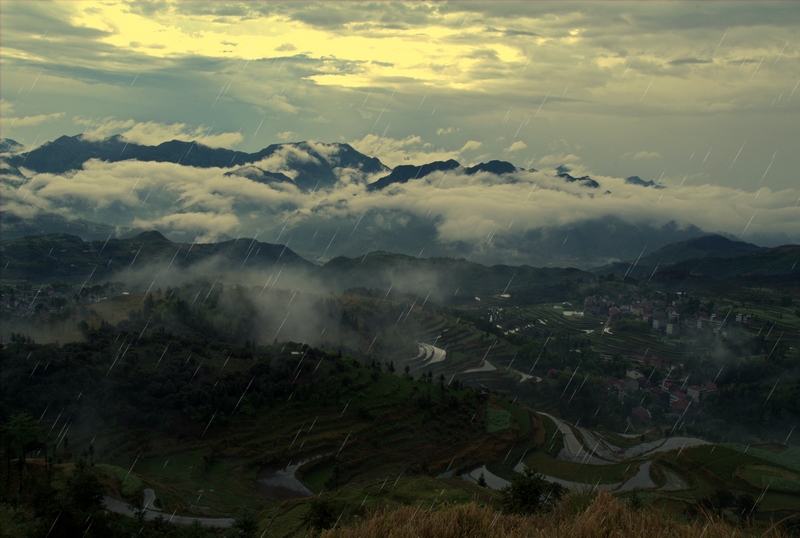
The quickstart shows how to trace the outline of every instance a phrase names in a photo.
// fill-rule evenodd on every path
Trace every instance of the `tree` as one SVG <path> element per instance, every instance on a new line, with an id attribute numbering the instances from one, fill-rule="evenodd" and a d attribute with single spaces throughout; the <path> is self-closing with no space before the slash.
<path id="1" fill-rule="evenodd" d="M 751 494 L 743 493 L 736 497 L 733 506 L 742 523 L 747 524 L 751 523 L 758 509 L 758 506 L 756 500 Z"/>
<path id="2" fill-rule="evenodd" d="M 722 489 L 717 489 L 713 494 L 706 497 L 700 501 L 701 506 L 716 513 L 720 517 L 722 517 L 725 508 L 734 507 L 735 497 L 730 491 Z"/>
<path id="3" fill-rule="evenodd" d="M 329 528 L 334 525 L 337 519 L 335 506 L 331 500 L 326 498 L 316 497 L 309 503 L 309 511 L 303 516 L 302 521 L 304 525 L 316 530 L 323 530 Z"/>
<path id="4" fill-rule="evenodd" d="M 69 504 L 77 511 L 83 513 L 95 511 L 102 509 L 103 505 L 104 488 L 102 483 L 96 475 L 88 470 L 88 468 L 83 460 L 79 460 L 75 467 L 75 472 L 67 481 L 66 496 Z"/>
<path id="5" fill-rule="evenodd" d="M 559 484 L 548 482 L 543 475 L 532 469 L 526 468 L 524 472 L 517 474 L 510 485 L 501 490 L 503 509 L 508 512 L 529 515 L 546 509 L 563 496 L 565 488 Z"/>
<path id="6" fill-rule="evenodd" d="M 484 473 L 481 473 L 478 479 L 477 484 L 482 487 L 487 487 L 487 484 L 485 478 Z"/>
<path id="7" fill-rule="evenodd" d="M 258 527 L 258 522 L 254 512 L 244 507 L 238 511 L 232 526 L 233 530 L 233 536 L 244 538 L 253 538 L 257 535 Z"/>
<path id="8" fill-rule="evenodd" d="M 38 439 L 40 434 L 37 422 L 33 417 L 26 413 L 22 413 L 12 417 L 6 425 L 2 429 L 3 436 L 6 441 L 6 455 L 9 474 L 10 477 L 10 464 L 14 454 L 18 456 L 18 470 L 20 475 L 19 488 L 20 494 L 22 491 L 22 474 L 25 464 L 25 457 L 28 451 L 39 445 Z"/>

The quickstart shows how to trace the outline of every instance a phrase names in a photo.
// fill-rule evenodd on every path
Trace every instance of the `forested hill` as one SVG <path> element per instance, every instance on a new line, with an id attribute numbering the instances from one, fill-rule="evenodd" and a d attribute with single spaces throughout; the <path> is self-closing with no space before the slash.
<path id="1" fill-rule="evenodd" d="M 154 264 L 161 265 L 175 272 L 206 261 L 218 271 L 232 271 L 263 267 L 272 267 L 276 262 L 300 268 L 309 268 L 313 265 L 284 245 L 266 243 L 251 239 L 239 239 L 216 243 L 174 243 L 156 231 L 149 231 L 127 239 L 109 238 L 105 241 L 84 241 L 75 235 L 55 234 L 17 238 L 1 242 L 4 279 L 25 279 L 34 281 L 50 279 L 85 279 L 91 274 L 94 282 L 119 272 Z"/>

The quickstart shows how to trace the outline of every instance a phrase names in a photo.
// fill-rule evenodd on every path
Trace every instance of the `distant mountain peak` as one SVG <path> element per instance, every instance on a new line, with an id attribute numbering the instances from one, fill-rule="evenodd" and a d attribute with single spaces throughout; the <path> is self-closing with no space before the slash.
<path id="1" fill-rule="evenodd" d="M 140 233 L 132 238 L 138 240 L 151 242 L 155 241 L 162 242 L 172 242 L 167 238 L 160 232 L 156 230 L 151 230 Z"/>
<path id="2" fill-rule="evenodd" d="M 731 250 L 740 251 L 744 250 L 749 251 L 757 251 L 763 248 L 743 241 L 733 240 L 718 234 L 709 234 L 694 238 L 685 241 L 686 246 L 703 251 L 722 251 Z"/>
<path id="3" fill-rule="evenodd" d="M 485 163 L 480 163 L 472 167 L 469 167 L 464 170 L 465 175 L 472 175 L 481 172 L 485 172 L 492 173 L 497 175 L 513 173 L 519 170 L 513 164 L 505 161 L 496 160 L 492 160 Z"/>
<path id="4" fill-rule="evenodd" d="M 646 181 L 642 179 L 638 176 L 631 176 L 627 178 L 626 177 L 625 182 L 631 184 L 647 187 L 653 186 L 655 183 L 652 181 Z"/>
<path id="5" fill-rule="evenodd" d="M 404 184 L 411 180 L 421 179 L 430 174 L 437 171 L 448 171 L 461 167 L 460 163 L 455 160 L 451 159 L 446 161 L 437 161 L 421 165 L 400 165 L 394 168 L 390 174 L 381 178 L 367 186 L 368 191 L 380 190 L 392 184 L 397 183 Z"/>
<path id="6" fill-rule="evenodd" d="M 18 153 L 24 151 L 24 146 L 12 139 L 8 138 L 0 138 L 0 153 Z"/>
<path id="7" fill-rule="evenodd" d="M 557 174 L 567 173 L 571 171 L 571 168 L 564 164 L 558 166 L 555 170 L 556 170 Z"/>
<path id="8" fill-rule="evenodd" d="M 565 170 L 570 170 L 566 166 L 562 165 L 557 168 L 557 176 L 562 178 L 569 182 L 577 182 L 582 185 L 587 187 L 594 188 L 599 188 L 599 183 L 593 179 L 588 176 L 579 177 L 575 177 L 571 175 Z"/>
<path id="9" fill-rule="evenodd" d="M 235 170 L 225 173 L 224 176 L 234 176 L 243 177 L 259 183 L 269 184 L 270 183 L 294 183 L 292 179 L 283 173 L 277 172 L 270 172 L 262 169 L 254 165 L 245 165 Z"/>

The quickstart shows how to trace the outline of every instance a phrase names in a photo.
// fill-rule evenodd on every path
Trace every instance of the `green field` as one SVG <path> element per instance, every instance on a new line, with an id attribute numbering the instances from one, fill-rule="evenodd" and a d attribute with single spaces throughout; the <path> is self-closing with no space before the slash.
<path id="1" fill-rule="evenodd" d="M 740 477 L 753 487 L 760 489 L 767 489 L 789 493 L 800 493 L 800 473 L 765 465 L 750 464 L 739 468 L 738 473 Z"/>
<path id="2" fill-rule="evenodd" d="M 740 452 L 749 454 L 790 469 L 800 472 L 800 447 L 792 447 L 784 445 L 762 445 L 748 446 L 737 443 L 726 443 L 725 446 Z"/>
<path id="3" fill-rule="evenodd" d="M 487 407 L 486 412 L 486 431 L 489 433 L 494 433 L 507 430 L 511 427 L 511 418 L 512 416 L 510 412 L 503 409 L 494 409 L 490 407 Z"/>

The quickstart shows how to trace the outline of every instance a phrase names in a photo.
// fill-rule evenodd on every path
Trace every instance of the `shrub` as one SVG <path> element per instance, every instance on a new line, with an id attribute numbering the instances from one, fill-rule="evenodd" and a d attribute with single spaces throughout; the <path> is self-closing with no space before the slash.
<path id="1" fill-rule="evenodd" d="M 544 476 L 533 469 L 527 468 L 524 472 L 516 475 L 510 485 L 501 490 L 503 508 L 505 512 L 521 514 L 533 514 L 548 508 L 560 499 L 566 491 L 562 485 L 546 481 Z"/>

